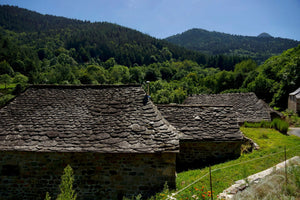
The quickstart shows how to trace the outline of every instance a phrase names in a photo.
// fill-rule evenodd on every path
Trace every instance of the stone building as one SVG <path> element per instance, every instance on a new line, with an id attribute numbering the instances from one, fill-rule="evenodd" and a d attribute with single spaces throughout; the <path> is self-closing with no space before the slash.
<path id="1" fill-rule="evenodd" d="M 300 88 L 297 89 L 297 90 L 289 94 L 288 105 L 288 109 L 294 111 L 296 113 L 300 113 Z"/>
<path id="2" fill-rule="evenodd" d="M 179 136 L 180 142 L 180 152 L 177 156 L 176 164 L 177 171 L 179 171 L 201 167 L 210 165 L 239 157 L 241 150 L 241 145 L 245 140 L 239 129 L 237 118 L 232 106 L 226 106 L 222 105 L 216 106 L 186 105 L 180 104 L 182 105 L 157 105 L 162 114 L 177 130 L 181 132 Z"/>
<path id="3" fill-rule="evenodd" d="M 238 119 L 238 123 L 241 124 L 245 122 L 259 122 L 263 120 L 266 121 L 270 121 L 274 118 L 283 116 L 278 112 L 272 109 L 262 100 L 258 99 L 255 93 L 238 93 L 216 94 L 207 94 L 193 95 L 187 98 L 184 102 L 184 104 L 191 104 L 214 105 L 232 105 L 234 110 L 237 114 Z"/>
<path id="4" fill-rule="evenodd" d="M 59 192 L 60 179 L 65 166 L 70 164 L 74 171 L 75 180 L 74 185 L 79 200 L 110 199 L 120 199 L 124 196 L 141 194 L 145 197 L 161 190 L 166 181 L 171 188 L 175 188 L 175 162 L 179 147 L 179 143 L 176 131 L 161 115 L 151 101 L 148 101 L 142 88 L 138 86 L 32 86 L 0 110 L 0 200 L 25 199 L 44 199 L 47 191 L 54 199 Z"/>

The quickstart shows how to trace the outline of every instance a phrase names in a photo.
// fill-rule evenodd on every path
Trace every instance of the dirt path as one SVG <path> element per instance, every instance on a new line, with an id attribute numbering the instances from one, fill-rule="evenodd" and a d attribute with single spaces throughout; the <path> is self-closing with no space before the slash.
<path id="1" fill-rule="evenodd" d="M 294 135 L 300 137 L 300 128 L 289 128 L 289 130 L 288 134 L 290 135 Z"/>

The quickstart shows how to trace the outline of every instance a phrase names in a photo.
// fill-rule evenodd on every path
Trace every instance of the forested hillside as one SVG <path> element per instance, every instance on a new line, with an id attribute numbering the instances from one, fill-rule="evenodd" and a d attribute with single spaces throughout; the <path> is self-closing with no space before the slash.
<path id="1" fill-rule="evenodd" d="M 187 48 L 187 49 L 196 50 L 200 52 L 214 55 L 219 54 L 231 55 L 246 56 L 253 59 L 258 63 L 262 63 L 268 58 L 274 55 L 279 55 L 284 51 L 291 48 L 296 47 L 300 42 L 295 40 L 279 38 L 275 38 L 267 33 L 263 33 L 255 37 L 244 36 L 227 34 L 213 31 L 213 32 L 201 29 L 192 29 L 185 32 L 166 38 L 166 40 L 170 42 Z"/>
<path id="2" fill-rule="evenodd" d="M 39 60 L 48 59 L 52 59 L 59 48 L 64 48 L 77 63 L 84 63 L 94 61 L 98 63 L 107 61 L 108 59 L 113 58 L 119 64 L 127 66 L 140 65 L 147 65 L 172 59 L 179 60 L 189 59 L 209 67 L 232 68 L 236 62 L 240 61 L 241 58 L 229 56 L 209 56 L 198 52 L 187 50 L 167 42 L 163 40 L 159 40 L 131 29 L 114 24 L 103 22 L 91 23 L 87 21 L 82 21 L 47 15 L 42 15 L 38 13 L 12 6 L 0 6 L 0 25 L 3 29 L 1 30 L 2 36 L 9 35 L 12 40 L 16 40 L 18 45 L 25 45 L 39 52 Z M 11 31 L 16 34 L 7 33 L 7 30 Z"/>
<path id="3" fill-rule="evenodd" d="M 218 55 L 210 56 L 168 43 L 167 41 L 159 40 L 131 29 L 114 24 L 103 22 L 93 23 L 41 14 L 12 6 L 0 6 L 0 107 L 22 89 L 26 84 L 125 84 L 132 83 L 145 85 L 145 81 L 150 81 L 150 93 L 152 100 L 156 103 L 181 103 L 189 94 L 231 92 L 254 92 L 261 98 L 275 106 L 286 109 L 287 94 L 300 86 L 299 80 L 300 68 L 300 47 L 291 49 L 278 56 L 272 57 L 259 67 L 255 61 L 243 57 Z"/>

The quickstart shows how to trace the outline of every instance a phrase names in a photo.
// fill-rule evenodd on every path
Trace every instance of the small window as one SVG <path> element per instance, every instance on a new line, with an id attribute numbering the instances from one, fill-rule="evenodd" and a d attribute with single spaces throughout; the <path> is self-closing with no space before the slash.
<path id="1" fill-rule="evenodd" d="M 2 168 L 1 175 L 4 176 L 19 176 L 20 174 L 20 170 L 18 165 L 3 165 Z"/>

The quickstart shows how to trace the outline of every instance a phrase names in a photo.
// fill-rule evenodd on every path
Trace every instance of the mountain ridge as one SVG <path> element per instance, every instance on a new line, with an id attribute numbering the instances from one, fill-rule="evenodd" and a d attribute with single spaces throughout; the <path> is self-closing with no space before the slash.
<path id="1" fill-rule="evenodd" d="M 300 41 L 290 39 L 269 37 L 248 36 L 235 35 L 213 31 L 209 31 L 204 29 L 197 28 L 193 28 L 181 33 L 166 38 L 164 39 L 174 44 L 179 45 L 191 50 L 195 50 L 200 52 L 214 55 L 219 54 L 232 55 L 247 56 L 255 60 L 259 63 L 263 63 L 265 60 L 274 55 L 277 55 L 288 49 L 295 47 L 300 43 Z M 268 33 L 261 33 L 265 36 Z"/>

